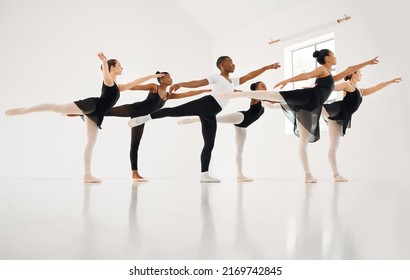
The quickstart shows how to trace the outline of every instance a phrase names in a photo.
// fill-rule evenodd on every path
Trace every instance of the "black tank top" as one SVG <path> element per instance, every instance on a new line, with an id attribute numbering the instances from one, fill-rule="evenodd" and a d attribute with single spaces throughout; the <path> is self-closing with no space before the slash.
<path id="1" fill-rule="evenodd" d="M 319 90 L 322 96 L 320 97 L 323 98 L 322 102 L 326 101 L 334 89 L 335 85 L 334 84 L 333 76 L 331 74 L 325 77 L 316 79 L 315 84 L 315 88 Z"/>
<path id="2" fill-rule="evenodd" d="M 355 90 L 352 92 L 347 92 L 343 99 L 344 107 L 349 112 L 347 113 L 352 114 L 357 111 L 363 99 L 361 95 L 359 90 L 356 87 Z"/>
<path id="3" fill-rule="evenodd" d="M 115 105 L 118 100 L 120 96 L 120 92 L 119 88 L 115 82 L 113 83 L 115 84 L 111 87 L 106 86 L 103 81 L 101 96 L 100 97 L 106 104 L 109 108 L 111 108 Z"/>
<path id="4" fill-rule="evenodd" d="M 163 107 L 166 101 L 167 100 L 162 99 L 158 93 L 155 93 L 149 92 L 145 100 L 141 101 L 141 102 L 143 105 L 153 109 L 154 111 Z M 168 97 L 168 92 L 167 95 Z"/>

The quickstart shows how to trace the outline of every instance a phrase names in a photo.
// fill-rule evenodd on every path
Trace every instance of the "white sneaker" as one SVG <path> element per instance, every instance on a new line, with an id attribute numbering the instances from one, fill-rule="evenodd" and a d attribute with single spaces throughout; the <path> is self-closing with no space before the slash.
<path id="1" fill-rule="evenodd" d="M 150 120 L 151 120 L 151 116 L 149 115 L 145 115 L 147 116 L 142 116 L 133 118 L 128 122 L 128 126 L 131 127 L 135 127 L 145 123 Z"/>
<path id="2" fill-rule="evenodd" d="M 201 177 L 200 182 L 203 183 L 219 183 L 222 182 L 218 179 L 214 178 L 210 176 L 208 175 L 210 174 L 202 174 Z"/>

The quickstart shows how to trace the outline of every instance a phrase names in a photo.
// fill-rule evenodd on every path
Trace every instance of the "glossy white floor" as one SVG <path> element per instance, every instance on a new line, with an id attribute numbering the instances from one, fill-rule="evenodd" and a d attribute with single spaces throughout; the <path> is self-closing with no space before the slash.
<path id="1" fill-rule="evenodd" d="M 127 179 L 106 180 L 100 185 L 84 185 L 80 180 L 12 179 L 0 179 L 0 259 L 256 259 L 410 259 L 410 181 L 355 181 L 337 184 L 330 181 L 322 181 L 316 184 L 306 185 L 298 181 L 255 180 L 251 183 L 238 183 L 233 180 L 225 180 L 220 184 L 201 184 L 195 180 L 153 180 L 149 183 L 133 184 Z"/>

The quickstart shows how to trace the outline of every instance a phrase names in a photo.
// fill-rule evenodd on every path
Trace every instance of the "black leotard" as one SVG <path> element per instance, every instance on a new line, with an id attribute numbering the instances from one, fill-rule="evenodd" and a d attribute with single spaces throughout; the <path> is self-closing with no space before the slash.
<path id="1" fill-rule="evenodd" d="M 261 104 L 261 102 L 259 102 L 257 103 L 249 106 L 251 107 L 246 111 L 240 111 L 244 116 L 244 117 L 243 121 L 239 124 L 235 124 L 235 126 L 246 128 L 260 118 L 260 116 L 264 113 L 264 109 Z"/>
<path id="2" fill-rule="evenodd" d="M 353 92 L 347 92 L 343 99 L 343 100 L 331 103 L 332 104 L 324 104 L 324 106 L 329 115 L 329 119 L 333 120 L 343 126 L 343 136 L 346 132 L 346 129 L 351 127 L 351 118 L 353 113 L 357 111 L 363 99 L 359 91 L 356 87 Z"/>
<path id="3" fill-rule="evenodd" d="M 111 87 L 106 86 L 103 82 L 102 88 L 102 92 L 100 97 L 93 97 L 73 102 L 82 110 L 84 114 L 97 124 L 100 129 L 106 112 L 110 110 L 116 103 L 120 97 L 120 93 L 119 88 L 116 83 Z"/>
<path id="4" fill-rule="evenodd" d="M 287 104 L 282 106 L 286 116 L 287 116 L 294 125 L 294 131 L 295 135 L 299 136 L 299 131 L 297 127 L 297 119 L 309 133 L 309 142 L 314 142 L 320 139 L 320 133 L 319 120 L 323 103 L 327 100 L 334 88 L 334 82 L 333 77 L 331 74 L 325 77 L 316 79 L 316 85 L 312 88 L 300 89 L 289 91 L 281 91 L 280 93 L 285 100 Z"/>

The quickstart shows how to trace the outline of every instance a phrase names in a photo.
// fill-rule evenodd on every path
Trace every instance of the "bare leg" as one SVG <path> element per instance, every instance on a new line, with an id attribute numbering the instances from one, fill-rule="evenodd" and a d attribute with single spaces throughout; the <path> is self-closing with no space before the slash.
<path id="1" fill-rule="evenodd" d="M 336 154 L 337 149 L 338 149 L 341 132 L 342 127 L 335 121 L 331 120 L 328 120 L 329 134 L 330 144 L 329 148 L 328 157 L 333 173 L 333 177 L 335 182 L 346 182 L 349 181 L 339 174 L 337 165 Z"/>
<path id="2" fill-rule="evenodd" d="M 67 114 L 80 114 L 82 115 L 83 113 L 74 102 L 70 102 L 72 103 L 64 104 L 52 104 L 50 103 L 37 105 L 32 107 L 20 108 L 15 108 L 7 110 L 5 113 L 7 116 L 22 115 L 30 113 L 39 112 L 45 112 L 47 111 L 60 113 Z"/>
<path id="3" fill-rule="evenodd" d="M 250 182 L 253 181 L 253 180 L 243 175 L 242 166 L 242 158 L 243 150 L 246 139 L 246 128 L 243 128 L 235 126 L 236 138 L 237 153 L 236 153 L 237 173 L 237 177 L 238 181 L 246 182 Z"/>
<path id="4" fill-rule="evenodd" d="M 308 157 L 307 152 L 307 148 L 309 141 L 309 132 L 303 126 L 299 121 L 298 123 L 297 123 L 300 135 L 299 148 L 299 154 L 300 158 L 305 174 L 305 183 L 316 183 L 317 179 L 311 174 L 310 170 Z"/>
<path id="5" fill-rule="evenodd" d="M 94 146 L 95 145 L 98 133 L 98 127 L 95 122 L 94 122 L 90 119 L 87 117 L 85 117 L 87 136 L 87 141 L 84 152 L 84 183 L 101 183 L 101 179 L 96 178 L 91 175 L 91 166 L 92 154 Z"/>

